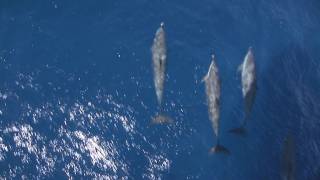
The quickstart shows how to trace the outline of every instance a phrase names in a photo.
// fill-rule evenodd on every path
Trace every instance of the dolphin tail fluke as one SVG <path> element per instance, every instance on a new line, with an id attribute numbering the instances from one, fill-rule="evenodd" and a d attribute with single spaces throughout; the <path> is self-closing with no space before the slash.
<path id="1" fill-rule="evenodd" d="M 210 155 L 220 153 L 228 155 L 230 154 L 230 152 L 227 148 L 223 146 L 218 143 L 217 144 L 217 145 L 211 148 L 209 152 Z"/>
<path id="2" fill-rule="evenodd" d="M 158 114 L 156 116 L 152 117 L 151 124 L 169 124 L 173 123 L 173 119 L 170 117 L 162 113 Z"/>
<path id="3" fill-rule="evenodd" d="M 245 137 L 247 134 L 247 130 L 246 132 L 245 126 L 241 126 L 241 127 L 234 128 L 228 131 L 231 133 L 233 133 L 237 135 Z"/>

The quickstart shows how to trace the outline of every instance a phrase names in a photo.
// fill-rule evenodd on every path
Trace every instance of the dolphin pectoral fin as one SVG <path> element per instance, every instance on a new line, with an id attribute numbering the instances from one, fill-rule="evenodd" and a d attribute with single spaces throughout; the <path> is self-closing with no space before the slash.
<path id="1" fill-rule="evenodd" d="M 237 72 L 240 73 L 242 72 L 243 64 L 242 62 L 238 67 Z"/>
<path id="2" fill-rule="evenodd" d="M 170 117 L 166 115 L 162 114 L 157 114 L 156 116 L 152 117 L 151 124 L 169 124 L 173 123 L 173 119 Z"/>
<path id="3" fill-rule="evenodd" d="M 212 147 L 209 151 L 209 155 L 218 154 L 216 153 L 221 153 L 227 155 L 231 154 L 230 153 L 230 151 L 225 147 L 219 144 L 215 145 L 217 146 Z"/>
<path id="4" fill-rule="evenodd" d="M 246 130 L 244 126 L 242 126 L 240 127 L 231 129 L 231 130 L 228 131 L 231 133 L 233 133 L 240 136 L 245 137 L 247 134 Z"/>
<path id="5" fill-rule="evenodd" d="M 202 78 L 201 83 L 203 83 L 208 79 L 208 75 L 206 75 Z"/>

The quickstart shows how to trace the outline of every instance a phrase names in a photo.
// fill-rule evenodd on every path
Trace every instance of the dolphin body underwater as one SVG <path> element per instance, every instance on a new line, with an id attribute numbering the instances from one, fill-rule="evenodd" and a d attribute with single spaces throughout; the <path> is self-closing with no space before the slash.
<path id="1" fill-rule="evenodd" d="M 165 23 L 161 22 L 160 26 L 157 30 L 155 35 L 151 49 L 152 55 L 152 62 L 154 79 L 154 83 L 157 99 L 159 112 L 156 116 L 152 118 L 152 123 L 157 124 L 168 123 L 172 122 L 172 119 L 161 112 L 163 111 L 162 104 L 163 94 L 164 88 L 165 76 L 166 66 L 167 54 L 166 41 L 164 28 L 164 24 Z"/>
<path id="2" fill-rule="evenodd" d="M 294 142 L 293 138 L 291 134 L 288 134 L 283 143 L 283 148 L 281 166 L 281 176 L 283 180 L 294 180 L 295 178 L 295 161 L 294 152 L 295 154 L 294 147 Z"/>
<path id="3" fill-rule="evenodd" d="M 241 126 L 237 128 L 231 129 L 230 132 L 241 135 L 245 135 L 246 133 L 245 128 L 247 121 L 252 109 L 255 99 L 257 89 L 256 70 L 255 61 L 252 47 L 249 47 L 248 51 L 246 55 L 242 64 L 240 65 L 238 70 L 241 74 L 242 93 L 244 100 L 244 107 L 245 115 L 244 120 Z"/>
<path id="4" fill-rule="evenodd" d="M 212 60 L 207 73 L 203 79 L 202 82 L 206 83 L 205 84 L 205 90 L 208 108 L 209 119 L 210 119 L 214 133 L 216 136 L 217 141 L 216 146 L 212 147 L 209 152 L 210 154 L 223 152 L 221 153 L 229 154 L 229 150 L 221 145 L 219 143 L 219 128 L 220 108 L 220 88 L 221 82 L 220 82 L 218 69 L 216 65 L 214 55 L 212 55 Z"/>

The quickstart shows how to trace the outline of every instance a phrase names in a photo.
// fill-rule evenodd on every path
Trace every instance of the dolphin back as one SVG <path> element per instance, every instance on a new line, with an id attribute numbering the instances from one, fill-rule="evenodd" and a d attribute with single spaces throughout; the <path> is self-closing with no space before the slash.
<path id="1" fill-rule="evenodd" d="M 220 82 L 218 69 L 215 63 L 215 59 L 213 55 L 212 54 L 212 59 L 208 72 L 204 78 L 206 95 L 207 102 L 208 106 L 208 110 L 209 118 L 212 124 L 213 129 L 216 136 L 218 136 L 219 132 L 219 127 L 220 107 Z"/>
<path id="2" fill-rule="evenodd" d="M 163 93 L 165 77 L 166 65 L 167 53 L 164 26 L 162 22 L 161 25 L 156 32 L 151 49 L 152 55 L 152 62 L 154 78 L 154 84 L 158 103 L 161 107 L 162 101 Z"/>

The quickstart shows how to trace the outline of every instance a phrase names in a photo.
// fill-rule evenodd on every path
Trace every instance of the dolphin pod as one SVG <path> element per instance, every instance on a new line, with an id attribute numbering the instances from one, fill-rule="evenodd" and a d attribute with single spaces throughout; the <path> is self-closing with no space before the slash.
<path id="1" fill-rule="evenodd" d="M 214 55 L 212 55 L 211 62 L 207 73 L 202 80 L 205 85 L 205 90 L 208 112 L 209 119 L 211 123 L 214 134 L 216 137 L 216 145 L 209 150 L 209 154 L 223 153 L 224 154 L 229 155 L 230 153 L 228 149 L 220 144 L 219 140 L 220 136 L 220 107 L 221 87 L 221 83 L 219 75 L 219 70 Z M 165 37 L 164 23 L 162 22 L 156 32 L 151 49 L 152 55 L 153 79 L 158 105 L 158 114 L 152 119 L 152 123 L 159 124 L 172 122 L 171 118 L 163 114 L 163 109 L 162 105 L 164 88 L 167 56 L 166 40 Z M 244 119 L 240 127 L 231 129 L 230 132 L 242 135 L 246 135 L 245 127 L 252 110 L 256 95 L 257 87 L 256 69 L 255 60 L 252 47 L 249 47 L 242 63 L 237 70 L 241 73 L 242 96 L 244 101 Z M 292 136 L 288 135 L 284 141 L 281 165 L 281 178 L 285 180 L 294 180 L 295 178 L 294 142 Z"/>
<path id="2" fill-rule="evenodd" d="M 207 73 L 205 76 L 202 81 L 205 83 L 205 88 L 206 96 L 208 107 L 208 111 L 210 122 L 211 120 L 212 127 L 216 136 L 217 140 L 216 146 L 212 148 L 209 152 L 210 154 L 218 152 L 222 152 L 228 154 L 229 152 L 226 148 L 219 144 L 219 128 L 220 108 L 220 91 L 221 81 L 220 81 L 218 68 L 215 62 L 215 58 L 213 54 L 212 56 L 212 60 Z"/>
<path id="3" fill-rule="evenodd" d="M 157 30 L 154 37 L 153 42 L 151 49 L 152 57 L 153 79 L 155 90 L 158 106 L 158 112 L 155 117 L 153 117 L 151 122 L 155 124 L 160 124 L 164 123 L 173 122 L 173 120 L 168 116 L 164 115 L 163 110 L 163 98 L 167 60 L 167 52 L 165 32 L 164 24 L 165 23 L 161 22 L 160 26 Z M 214 133 L 216 137 L 216 145 L 210 149 L 209 153 L 211 154 L 221 152 L 229 155 L 229 150 L 223 146 L 219 144 L 220 105 L 220 91 L 221 85 L 218 68 L 216 64 L 214 55 L 212 55 L 211 63 L 209 67 L 208 72 L 202 80 L 205 85 L 205 90 L 207 102 L 209 119 L 210 119 Z M 252 47 L 249 47 L 248 51 L 244 59 L 243 63 L 239 66 L 239 70 L 241 73 L 242 95 L 244 100 L 244 113 L 245 115 L 244 120 L 240 128 L 236 128 L 229 131 L 239 134 L 245 134 L 245 127 L 248 118 L 253 106 L 256 94 L 257 87 L 256 78 L 256 73 L 254 56 Z"/>

